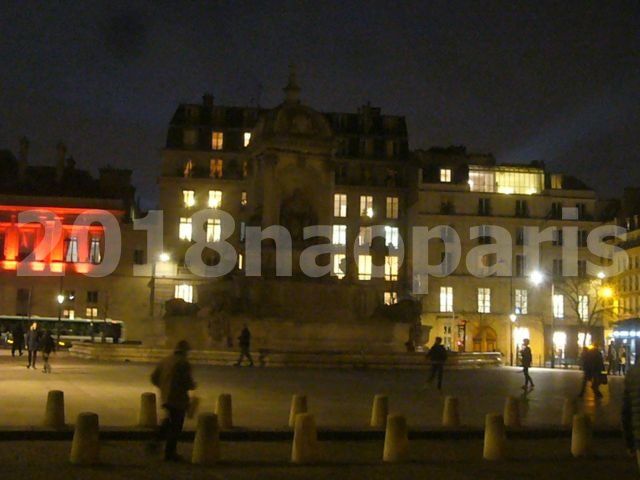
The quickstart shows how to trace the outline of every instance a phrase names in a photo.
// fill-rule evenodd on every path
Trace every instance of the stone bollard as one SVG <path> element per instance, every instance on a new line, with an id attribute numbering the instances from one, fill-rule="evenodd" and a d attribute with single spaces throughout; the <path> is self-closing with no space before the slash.
<path id="1" fill-rule="evenodd" d="M 587 456 L 591 453 L 592 445 L 592 431 L 590 418 L 583 414 L 576 414 L 573 418 L 571 445 L 571 452 L 574 457 L 582 457 Z"/>
<path id="2" fill-rule="evenodd" d="M 305 413 L 300 413 L 295 416 L 293 442 L 291 456 L 291 461 L 295 463 L 306 463 L 315 461 L 317 458 L 317 433 L 315 419 L 313 414 Z"/>
<path id="3" fill-rule="evenodd" d="M 220 448 L 218 418 L 217 415 L 210 413 L 203 413 L 198 416 L 197 426 L 192 454 L 192 464 L 210 465 L 216 463 L 220 457 Z"/>
<path id="4" fill-rule="evenodd" d="M 218 424 L 221 429 L 229 429 L 233 428 L 232 411 L 232 398 L 230 394 L 220 394 L 217 400 L 216 409 L 216 414 L 218 417 Z"/>
<path id="5" fill-rule="evenodd" d="M 565 398 L 563 406 L 562 417 L 562 427 L 571 427 L 573 423 L 573 418 L 578 412 L 578 408 L 577 401 L 572 398 Z"/>
<path id="6" fill-rule="evenodd" d="M 498 414 L 487 414 L 485 418 L 484 448 L 483 453 L 483 458 L 486 460 L 495 461 L 504 459 L 506 456 L 506 441 L 504 420 L 502 415 Z"/>
<path id="7" fill-rule="evenodd" d="M 517 428 L 521 427 L 519 398 L 510 396 L 505 400 L 504 413 L 504 425 L 509 428 Z"/>
<path id="8" fill-rule="evenodd" d="M 52 390 L 48 392 L 45 414 L 44 426 L 55 429 L 63 429 L 65 426 L 64 392 L 57 390 Z"/>
<path id="9" fill-rule="evenodd" d="M 99 418 L 97 414 L 89 412 L 83 412 L 78 415 L 73 436 L 70 458 L 71 463 L 77 465 L 92 465 L 99 462 L 99 452 L 100 448 L 99 437 Z"/>
<path id="10" fill-rule="evenodd" d="M 293 395 L 291 405 L 289 419 L 289 427 L 294 427 L 296 420 L 296 415 L 300 414 L 307 413 L 308 410 L 307 399 L 306 395 Z"/>
<path id="11" fill-rule="evenodd" d="M 384 444 L 383 457 L 383 462 L 399 462 L 407 460 L 409 451 L 408 429 L 405 417 L 401 415 L 389 415 L 387 418 Z"/>
<path id="12" fill-rule="evenodd" d="M 459 399 L 455 397 L 447 396 L 445 400 L 442 421 L 442 425 L 445 427 L 460 427 Z"/>
<path id="13" fill-rule="evenodd" d="M 376 394 L 374 397 L 372 408 L 370 423 L 370 426 L 376 428 L 384 428 L 385 426 L 388 414 L 388 398 L 386 395 Z"/>
<path id="14" fill-rule="evenodd" d="M 140 427 L 147 428 L 157 428 L 157 414 L 156 397 L 155 393 L 149 392 L 141 393 L 140 404 L 140 408 L 138 424 Z"/>

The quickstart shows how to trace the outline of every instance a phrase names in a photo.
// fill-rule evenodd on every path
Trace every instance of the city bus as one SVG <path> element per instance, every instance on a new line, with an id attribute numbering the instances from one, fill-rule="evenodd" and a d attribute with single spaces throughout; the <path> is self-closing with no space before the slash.
<path id="1" fill-rule="evenodd" d="M 48 329 L 56 340 L 59 334 L 59 347 L 68 348 L 74 343 L 83 342 L 101 342 L 118 343 L 124 340 L 125 336 L 124 322 L 112 319 L 66 318 L 30 316 L 12 316 L 0 315 L 0 333 L 3 345 L 13 345 L 12 331 L 21 322 L 23 331 L 26 334 L 30 326 L 35 322 L 42 333 Z"/>

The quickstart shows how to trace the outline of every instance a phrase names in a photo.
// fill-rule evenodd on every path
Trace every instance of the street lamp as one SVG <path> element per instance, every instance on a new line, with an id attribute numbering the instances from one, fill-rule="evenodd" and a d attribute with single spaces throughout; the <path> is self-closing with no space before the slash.
<path id="1" fill-rule="evenodd" d="M 556 315 L 554 306 L 555 296 L 555 287 L 553 281 L 551 281 L 551 295 L 552 317 L 552 324 L 551 341 L 552 347 L 551 364 L 551 368 L 555 368 L 555 358 L 556 354 L 555 341 L 555 321 Z M 545 282 L 545 275 L 541 272 L 536 270 L 530 273 L 530 280 L 534 285 L 538 286 Z"/>
<path id="2" fill-rule="evenodd" d="M 511 313 L 509 316 L 510 322 L 511 320 L 510 331 L 510 360 L 511 366 L 514 366 L 514 354 L 513 350 L 514 341 L 514 337 L 513 333 L 514 325 L 517 319 L 517 315 L 515 313 Z"/>
<path id="3" fill-rule="evenodd" d="M 171 258 L 170 254 L 165 252 L 161 252 L 157 257 L 157 259 L 153 259 L 152 264 L 151 278 L 150 291 L 150 297 L 149 314 L 151 318 L 154 318 L 155 302 L 155 288 L 156 270 L 156 266 L 158 262 L 165 263 L 169 262 Z"/>
<path id="4" fill-rule="evenodd" d="M 61 293 L 59 293 L 56 297 L 56 298 L 58 305 L 58 312 L 57 333 L 57 342 L 61 341 L 60 340 L 60 326 L 61 322 L 62 306 L 65 300 L 65 296 Z"/>

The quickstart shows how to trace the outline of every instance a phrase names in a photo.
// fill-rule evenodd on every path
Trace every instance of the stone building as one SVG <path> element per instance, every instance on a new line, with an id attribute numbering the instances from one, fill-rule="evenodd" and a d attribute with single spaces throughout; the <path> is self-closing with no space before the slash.
<path id="1" fill-rule="evenodd" d="M 134 263 L 144 264 L 146 244 L 144 232 L 133 231 L 131 222 L 134 211 L 134 189 L 131 184 L 131 170 L 101 168 L 97 179 L 88 172 L 78 169 L 62 143 L 57 146 L 54 165 L 34 165 L 29 163 L 29 142 L 23 137 L 17 157 L 9 151 L 0 152 L 0 315 L 36 319 L 41 317 L 86 319 L 98 322 L 108 319 L 125 321 L 125 337 L 139 339 L 149 335 L 148 316 L 139 314 L 147 311 L 149 271 L 144 278 L 133 276 Z M 116 235 L 118 227 L 121 234 L 121 252 L 106 250 L 105 229 Z M 104 268 L 106 256 L 115 259 L 115 270 L 107 276 L 97 276 L 99 268 Z M 28 222 L 20 221 L 20 215 L 31 211 L 34 217 Z M 82 215 L 93 215 L 87 223 L 81 224 Z"/>
<path id="2" fill-rule="evenodd" d="M 158 310 L 168 298 L 177 297 L 209 309 L 212 318 L 232 316 L 242 310 L 241 318 L 266 320 L 258 336 L 274 347 L 284 337 L 300 334 L 289 346 L 304 343 L 306 347 L 359 348 L 377 330 L 388 329 L 393 310 L 380 307 L 406 299 L 419 300 L 422 310 L 418 318 L 425 331 L 442 336 L 449 348 L 470 351 L 500 350 L 509 358 L 526 336 L 531 338 L 537 364 L 550 356 L 554 337 L 558 362 L 577 356 L 578 322 L 557 278 L 562 271 L 562 233 L 542 245 L 540 265 L 528 264 L 520 246 L 522 227 L 577 227 L 578 277 L 585 278 L 586 237 L 601 221 L 594 191 L 572 177 L 549 173 L 542 165 L 498 165 L 490 155 L 473 155 L 458 147 L 409 153 L 405 118 L 384 114 L 368 104 L 353 113 L 321 113 L 300 102 L 300 89 L 292 72 L 282 103 L 273 109 L 219 105 L 207 94 L 201 104 L 180 104 L 170 123 L 160 179 L 160 205 L 164 212 L 165 248 L 172 260 L 165 267 L 169 273 L 158 279 Z M 413 295 L 411 226 L 452 225 L 462 238 L 463 264 L 448 278 L 431 278 L 428 295 Z M 202 209 L 220 209 L 231 214 L 237 226 L 229 240 L 238 255 L 235 270 L 223 280 L 198 277 L 185 268 L 185 252 L 192 247 L 194 229 L 203 229 L 207 240 L 220 240 L 221 226 L 214 218 L 201 225 L 192 224 L 192 214 Z M 505 228 L 514 236 L 513 273 L 506 277 L 477 278 L 468 272 L 463 262 L 470 249 L 490 236 L 486 232 L 479 241 L 469 239 L 469 228 L 484 224 Z M 275 224 L 285 225 L 292 234 L 293 276 L 275 277 L 273 242 L 263 242 L 261 278 L 246 276 L 246 227 L 268 227 Z M 343 253 L 328 254 L 324 261 L 331 266 L 331 275 L 311 279 L 299 270 L 299 253 L 311 244 L 300 236 L 305 225 L 331 225 L 331 244 L 350 247 Z M 532 286 L 529 276 L 535 268 L 546 275 L 541 285 Z M 430 247 L 430 264 L 440 263 L 442 251 Z M 205 260 L 214 265 L 218 260 L 215 253 L 205 251 Z M 384 317 L 386 322 L 370 323 L 371 318 Z M 404 347 L 395 331 L 394 345 Z M 490 270 L 492 258 L 486 258 L 484 267 Z M 399 247 L 406 245 L 404 263 Z"/>
<path id="3" fill-rule="evenodd" d="M 597 207 L 595 193 L 575 178 L 547 172 L 542 163 L 497 165 L 492 156 L 467 153 L 463 146 L 415 152 L 414 159 L 417 173 L 412 186 L 408 216 L 410 225 L 433 227 L 440 225 L 451 226 L 460 236 L 461 260 L 449 276 L 429 278 L 428 295 L 422 296 L 423 323 L 433 326 L 432 332 L 442 337 L 449 348 L 467 351 L 500 351 L 513 362 L 523 338 L 530 338 L 536 364 L 549 360 L 554 342 L 558 363 L 576 359 L 580 334 L 575 301 L 592 302 L 587 291 L 573 292 L 566 284 L 588 282 L 585 260 L 598 261 L 586 248 L 589 231 L 602 224 Z M 510 235 L 513 247 L 500 266 L 495 253 L 471 260 L 468 253 L 479 245 L 487 245 L 497 242 L 492 237 L 498 229 L 505 229 Z M 524 247 L 524 227 L 536 227 L 541 230 L 556 226 L 552 240 L 541 244 L 539 263 L 526 257 Z M 573 278 L 563 279 L 563 249 L 572 240 L 578 247 L 577 271 Z M 444 253 L 446 238 L 429 247 L 429 264 L 436 265 L 453 261 Z M 576 238 L 563 238 L 562 227 L 577 227 Z M 483 276 L 500 267 L 508 268 L 504 275 Z M 471 238 L 470 227 L 479 227 L 478 238 Z"/>

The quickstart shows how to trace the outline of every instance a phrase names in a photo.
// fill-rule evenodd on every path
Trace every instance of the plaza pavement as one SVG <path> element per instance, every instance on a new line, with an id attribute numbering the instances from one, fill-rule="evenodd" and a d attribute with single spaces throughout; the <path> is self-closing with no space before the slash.
<path id="1" fill-rule="evenodd" d="M 284 429 L 287 423 L 291 394 L 306 393 L 309 398 L 309 408 L 316 416 L 319 429 L 367 429 L 373 394 L 384 393 L 389 395 L 390 411 L 406 415 L 410 428 L 417 429 L 439 426 L 444 395 L 454 395 L 460 398 L 462 421 L 467 426 L 482 428 L 486 412 L 502 412 L 505 396 L 521 394 L 522 376 L 518 368 L 490 368 L 473 370 L 449 370 L 445 372 L 444 390 L 442 395 L 432 386 L 425 387 L 426 371 L 295 369 L 194 366 L 194 374 L 203 411 L 212 411 L 218 393 L 229 393 L 233 395 L 234 424 L 240 428 L 255 429 Z M 53 374 L 47 375 L 38 370 L 26 369 L 26 355 L 21 358 L 12 358 L 6 350 L 0 352 L 0 428 L 40 426 L 42 420 L 47 392 L 53 389 L 64 390 L 67 419 L 72 424 L 80 411 L 92 411 L 99 414 L 101 426 L 131 426 L 136 424 L 140 393 L 154 390 L 148 380 L 153 366 L 148 364 L 108 363 L 75 359 L 62 352 L 52 357 Z M 582 373 L 574 370 L 531 369 L 536 388 L 522 402 L 525 426 L 539 427 L 558 424 L 564 398 L 578 394 Z M 603 387 L 604 400 L 596 402 L 590 392 L 582 403 L 586 412 L 594 417 L 596 428 L 618 428 L 623 384 L 621 377 L 612 377 L 609 386 Z M 193 428 L 193 421 L 187 421 L 187 428 Z"/>
<path id="2" fill-rule="evenodd" d="M 4 476 L 17 479 L 44 480 L 180 480 L 184 479 L 243 480 L 321 479 L 378 480 L 437 479 L 456 480 L 496 480 L 559 479 L 568 480 L 613 479 L 618 480 L 639 478 L 635 464 L 616 440 L 596 440 L 596 454 L 590 458 L 573 459 L 569 453 L 569 439 L 539 441 L 514 440 L 509 443 L 510 459 L 498 462 L 482 461 L 482 440 L 432 441 L 415 441 L 410 443 L 410 461 L 400 464 L 385 464 L 381 462 L 382 442 L 320 442 L 320 459 L 312 465 L 293 465 L 289 463 L 291 443 L 281 442 L 221 442 L 221 463 L 207 467 L 162 462 L 158 455 L 150 457 L 145 453 L 144 444 L 137 442 L 103 442 L 101 452 L 101 464 L 93 467 L 73 467 L 68 461 L 70 442 L 0 442 L 0 462 Z M 186 458 L 190 458 L 191 444 L 181 443 L 178 451 Z"/>

